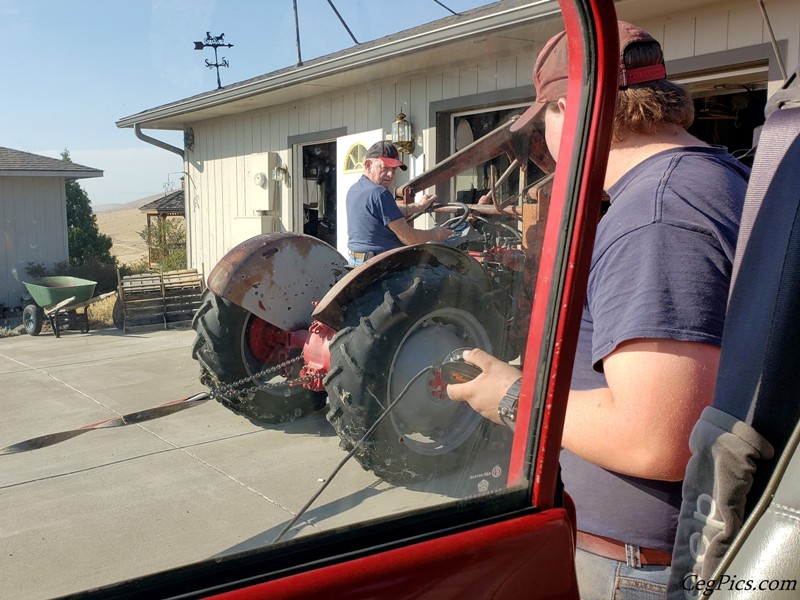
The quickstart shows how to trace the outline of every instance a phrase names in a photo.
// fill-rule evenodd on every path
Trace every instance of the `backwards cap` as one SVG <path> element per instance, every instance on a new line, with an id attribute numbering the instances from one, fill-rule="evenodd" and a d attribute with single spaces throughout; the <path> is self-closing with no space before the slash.
<path id="1" fill-rule="evenodd" d="M 517 120 L 520 125 L 538 117 L 547 104 L 566 96 L 569 65 L 566 31 L 562 31 L 551 38 L 538 55 L 533 72 L 533 81 L 537 94 L 534 104 Z M 623 21 L 618 21 L 619 45 L 619 66 L 618 85 L 620 90 L 632 85 L 666 79 L 666 70 L 662 59 L 655 64 L 642 66 L 634 69 L 626 69 L 624 62 L 624 54 L 627 47 L 635 42 L 658 43 L 656 39 L 639 27 Z"/>

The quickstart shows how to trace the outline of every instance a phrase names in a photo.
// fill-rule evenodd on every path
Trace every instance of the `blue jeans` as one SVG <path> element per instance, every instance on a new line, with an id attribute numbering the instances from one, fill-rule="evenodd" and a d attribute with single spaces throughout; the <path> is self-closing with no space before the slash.
<path id="1" fill-rule="evenodd" d="M 576 570 L 581 600 L 664 600 L 666 596 L 666 589 L 670 571 L 670 566 L 644 566 L 637 568 L 629 566 L 625 563 L 605 558 L 577 548 L 576 553 Z"/>
<path id="2" fill-rule="evenodd" d="M 349 256 L 348 257 L 348 261 L 349 265 L 354 266 L 358 266 L 364 263 L 364 259 L 357 259 L 351 255 Z"/>

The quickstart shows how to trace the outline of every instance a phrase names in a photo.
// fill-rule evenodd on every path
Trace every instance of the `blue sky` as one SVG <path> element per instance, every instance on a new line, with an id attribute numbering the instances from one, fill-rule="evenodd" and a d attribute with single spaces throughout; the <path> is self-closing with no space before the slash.
<path id="1" fill-rule="evenodd" d="M 193 41 L 203 41 L 208 30 L 214 35 L 225 33 L 225 42 L 235 44 L 232 48 L 219 48 L 219 57 L 226 57 L 230 67 L 219 69 L 223 86 L 296 64 L 297 54 L 292 0 L 38 0 L 0 0 L 0 22 L 4 51 L 0 77 L 3 83 L 0 95 L 0 146 L 57 158 L 66 147 L 74 162 L 105 171 L 104 177 L 79 181 L 94 205 L 123 203 L 163 192 L 168 187 L 177 188 L 182 165 L 179 157 L 138 140 L 131 129 L 117 129 L 116 120 L 157 106 L 216 89 L 216 70 L 205 67 L 205 58 L 213 62 L 213 50 L 194 51 Z M 360 43 L 452 14 L 433 0 L 405 0 L 400 3 L 353 0 L 332 1 Z M 354 45 L 326 0 L 297 0 L 303 61 Z M 442 4 L 457 12 L 488 4 L 488 0 L 441 0 Z M 182 136 L 175 132 L 156 132 L 144 131 L 174 145 L 182 146 Z"/>

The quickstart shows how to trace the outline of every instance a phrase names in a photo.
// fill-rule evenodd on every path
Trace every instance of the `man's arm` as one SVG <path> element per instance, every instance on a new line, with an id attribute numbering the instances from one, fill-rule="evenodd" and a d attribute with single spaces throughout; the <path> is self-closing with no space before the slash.
<path id="1" fill-rule="evenodd" d="M 562 445 L 577 455 L 606 469 L 638 477 L 668 481 L 681 481 L 690 455 L 688 438 L 704 407 L 712 402 L 720 352 L 718 347 L 699 343 L 657 339 L 640 339 L 623 343 L 603 360 L 603 365 L 609 389 L 570 391 Z"/>
<path id="2" fill-rule="evenodd" d="M 681 481 L 690 455 L 688 443 L 689 435 L 703 408 L 711 403 L 718 367 L 720 349 L 714 346 L 691 342 L 641 339 L 623 343 L 604 359 L 604 369 L 609 388 L 570 392 L 562 442 L 562 446 L 579 456 L 609 470 L 643 478 L 671 481 Z M 478 412 L 495 423 L 500 423 L 497 407 L 506 390 L 520 375 L 518 370 L 479 349 L 464 356 L 467 360 L 482 368 L 484 373 L 471 382 L 448 386 L 447 393 L 454 400 L 466 401 Z"/>
<path id="3" fill-rule="evenodd" d="M 452 232 L 446 228 L 436 227 L 428 230 L 414 229 L 403 217 L 390 222 L 388 226 L 391 230 L 404 245 L 410 245 L 434 241 L 443 241 L 449 237 Z"/>
<path id="4" fill-rule="evenodd" d="M 397 205 L 404 217 L 408 218 L 414 216 L 424 213 L 434 203 L 438 196 L 425 194 L 419 202 L 413 202 L 413 197 L 410 189 L 406 188 L 404 199 L 397 201 Z"/>

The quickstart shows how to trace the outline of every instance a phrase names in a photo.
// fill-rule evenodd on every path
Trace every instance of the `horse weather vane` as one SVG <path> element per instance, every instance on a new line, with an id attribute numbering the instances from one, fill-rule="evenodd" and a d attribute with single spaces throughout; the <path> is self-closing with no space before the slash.
<path id="1" fill-rule="evenodd" d="M 222 57 L 222 62 L 219 61 L 217 48 L 222 47 L 232 48 L 234 44 L 224 43 L 224 33 L 217 36 L 212 36 L 210 32 L 206 32 L 206 39 L 202 42 L 194 41 L 194 50 L 202 50 L 207 47 L 214 48 L 215 62 L 211 63 L 207 58 L 205 61 L 205 65 L 209 68 L 216 68 L 217 75 L 218 89 L 222 89 L 219 73 L 219 67 L 229 67 L 229 63 L 225 57 Z"/>

